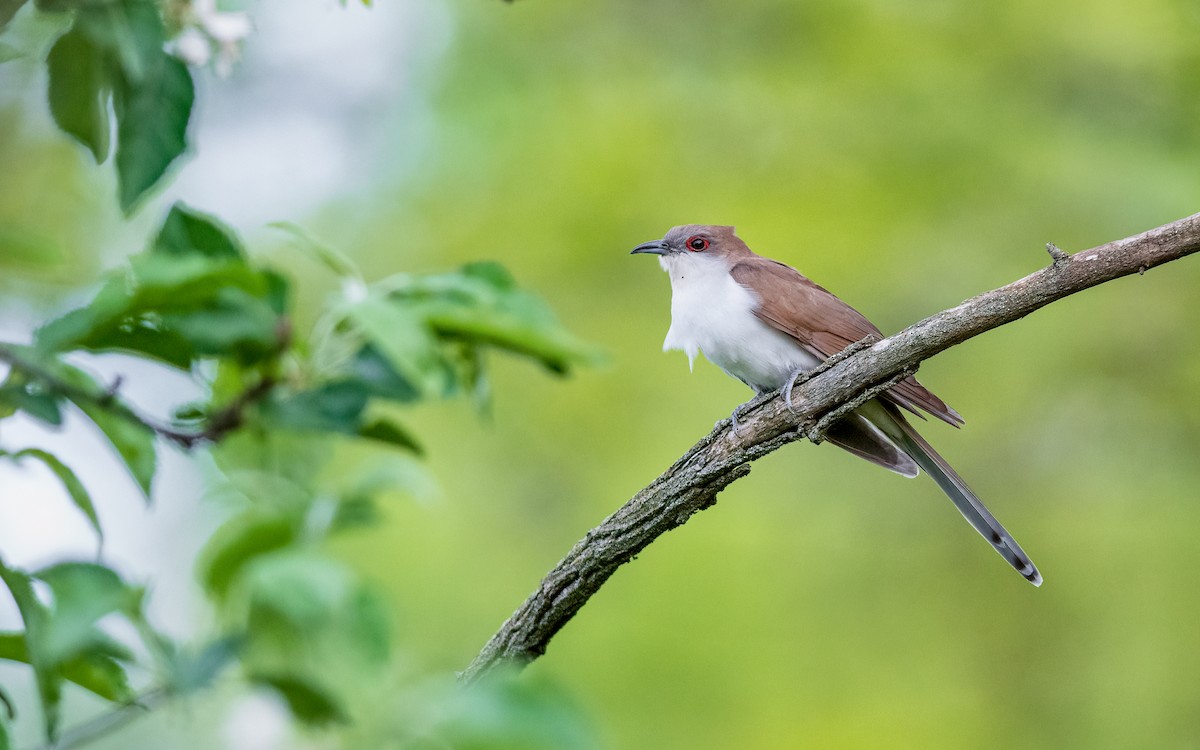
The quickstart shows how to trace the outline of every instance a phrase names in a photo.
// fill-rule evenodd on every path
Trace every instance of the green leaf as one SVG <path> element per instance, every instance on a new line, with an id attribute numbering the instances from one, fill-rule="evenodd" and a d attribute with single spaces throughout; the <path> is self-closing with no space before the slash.
<path id="1" fill-rule="evenodd" d="M 107 700 L 115 702 L 129 702 L 136 696 L 128 684 L 127 674 L 117 658 L 102 648 L 90 651 L 59 666 L 59 671 L 63 678 Z M 0 659 L 30 664 L 30 657 L 24 633 L 0 633 Z M 128 658 L 128 654 L 122 651 L 119 658 Z"/>
<path id="2" fill-rule="evenodd" d="M 187 146 L 186 132 L 194 99 L 194 88 L 191 76 L 185 64 L 161 51 L 156 58 L 152 58 L 140 79 L 131 79 L 127 71 L 117 83 L 114 102 L 118 125 L 118 143 L 116 155 L 120 206 L 127 215 L 131 213 L 142 196 L 160 180 L 172 162 L 184 152 Z"/>
<path id="3" fill-rule="evenodd" d="M 371 296 L 348 309 L 347 317 L 355 327 L 398 374 L 424 396 L 440 396 L 447 392 L 450 382 L 448 365 L 441 356 L 436 339 L 418 316 L 378 296 Z"/>
<path id="4" fill-rule="evenodd" d="M 122 320 L 130 314 L 133 301 L 125 278 L 114 275 L 105 282 L 90 303 L 84 307 L 71 311 L 43 325 L 35 334 L 35 346 L 45 352 L 64 352 L 79 348 L 89 348 L 92 337 L 120 338 L 114 333 Z"/>
<path id="5" fill-rule="evenodd" d="M 285 343 L 284 327 L 275 306 L 286 305 L 286 283 L 273 274 L 256 270 L 238 259 L 211 258 L 199 253 L 180 255 L 152 253 L 131 258 L 128 275 L 109 279 L 89 305 L 70 312 L 39 329 L 35 344 L 46 353 L 76 350 L 136 352 L 184 369 L 198 358 L 206 356 L 231 356 L 247 365 L 274 356 Z"/>
<path id="6" fill-rule="evenodd" d="M 594 364 L 602 359 L 597 349 L 580 341 L 562 327 L 546 304 L 536 296 L 517 288 L 505 270 L 494 263 L 477 263 L 465 267 L 461 272 L 404 278 L 390 289 L 389 298 L 395 305 L 421 316 L 439 336 L 497 348 L 535 358 L 555 373 L 566 373 L 574 364 Z"/>
<path id="7" fill-rule="evenodd" d="M 234 517 L 221 526 L 209 540 L 201 554 L 198 566 L 201 582 L 208 594 L 219 601 L 225 599 L 231 586 L 248 563 L 269 552 L 287 547 L 295 541 L 297 534 L 294 522 L 282 514 L 265 512 L 255 509 Z"/>
<path id="8" fill-rule="evenodd" d="M 53 426 L 59 426 L 63 423 L 58 397 L 47 393 L 30 392 L 25 383 L 8 383 L 0 387 L 0 403 L 9 407 L 9 413 L 1 416 L 7 416 L 18 408 L 33 417 Z"/>
<path id="9" fill-rule="evenodd" d="M 67 491 L 73 503 L 88 519 L 99 539 L 103 540 L 103 534 L 98 516 L 90 496 L 85 487 L 72 470 L 51 453 L 40 449 L 32 448 L 27 448 L 13 454 L 15 458 L 30 457 L 37 459 L 47 466 L 56 476 Z"/>
<path id="10" fill-rule="evenodd" d="M 245 253 L 232 230 L 220 223 L 215 217 L 198 211 L 181 202 L 176 202 L 171 209 L 151 247 L 152 252 L 170 256 L 197 254 L 210 258 L 232 260 L 245 260 Z"/>
<path id="11" fill-rule="evenodd" d="M 53 616 L 48 622 L 42 637 L 41 647 L 47 659 L 56 664 L 75 659 L 91 650 L 97 649 L 109 654 L 114 646 L 110 638 L 96 628 L 96 623 L 109 613 L 129 611 L 139 600 L 139 592 L 127 586 L 114 570 L 101 565 L 92 563 L 68 562 L 54 565 L 36 572 L 35 577 L 48 585 L 53 593 Z"/>
<path id="12" fill-rule="evenodd" d="M 359 349 L 354 358 L 352 370 L 357 379 L 368 387 L 371 393 L 394 401 L 406 403 L 418 400 L 421 394 L 410 382 L 398 374 L 388 361 L 374 345 L 366 344 Z"/>
<path id="13" fill-rule="evenodd" d="M 60 37 L 51 50 L 47 59 L 49 77 L 48 94 L 51 113 L 59 127 L 89 149 L 98 164 L 106 160 L 110 147 L 110 129 L 108 105 L 111 86 L 109 75 L 110 62 L 103 50 L 99 48 L 77 26 Z"/>
<path id="14" fill-rule="evenodd" d="M 288 630 L 294 635 L 314 634 L 342 617 L 358 592 L 357 580 L 347 566 L 334 560 L 302 552 L 284 552 L 261 558 L 247 574 L 243 584 L 251 606 L 251 627 L 257 619 Z M 281 637 L 286 635 L 277 629 L 276 633 Z"/>
<path id="15" fill-rule="evenodd" d="M 385 418 L 379 417 L 367 422 L 359 428 L 358 434 L 362 437 L 386 443 L 406 449 L 418 455 L 423 455 L 423 449 L 412 434 L 398 424 Z"/>
<path id="16" fill-rule="evenodd" d="M 77 348 L 97 352 L 119 352 L 144 356 L 170 366 L 186 371 L 199 356 L 193 343 L 177 331 L 165 329 L 158 323 L 143 319 L 121 320 L 114 325 L 101 327 L 85 332 L 86 338 L 72 341 L 54 342 L 47 338 L 52 344 L 65 343 L 69 347 L 60 351 Z"/>
<path id="17" fill-rule="evenodd" d="M 192 346 L 196 356 L 231 357 L 242 363 L 258 362 L 268 358 L 280 349 L 279 320 L 275 312 L 267 302 L 236 288 L 218 289 L 214 299 L 202 309 L 164 315 L 162 319 L 165 327 L 178 335 Z"/>
<path id="18" fill-rule="evenodd" d="M 128 676 L 122 664 L 113 657 L 98 651 L 90 651 L 62 664 L 60 670 L 64 679 L 79 686 L 108 701 L 120 703 L 132 703 L 136 698 L 136 694 L 129 684 Z"/>
<path id="19" fill-rule="evenodd" d="M 302 722 L 311 726 L 323 726 L 333 723 L 344 723 L 348 721 L 346 712 L 330 692 L 314 681 L 301 676 L 289 674 L 251 674 L 249 678 L 251 682 L 268 687 L 278 692 L 286 702 L 293 715 Z"/>
<path id="20" fill-rule="evenodd" d="M 279 395 L 263 404 L 263 418 L 269 425 L 280 429 L 359 434 L 362 413 L 370 396 L 365 385 L 355 380 L 342 380 L 325 384 L 311 390 L 285 395 Z"/>
<path id="21" fill-rule="evenodd" d="M 105 409 L 91 402 L 86 401 L 75 403 L 101 431 L 110 442 L 149 501 L 151 494 L 151 487 L 156 470 L 157 462 L 154 434 L 152 430 L 139 422 L 133 421 L 120 414 Z"/>
<path id="22" fill-rule="evenodd" d="M 42 708 L 44 727 L 48 738 L 55 738 L 60 718 L 61 691 L 63 678 L 56 668 L 46 649 L 45 632 L 49 625 L 50 612 L 34 593 L 31 576 L 21 570 L 9 567 L 0 560 L 0 575 L 15 600 L 25 626 L 25 639 L 29 654 L 29 662 L 33 669 Z"/>

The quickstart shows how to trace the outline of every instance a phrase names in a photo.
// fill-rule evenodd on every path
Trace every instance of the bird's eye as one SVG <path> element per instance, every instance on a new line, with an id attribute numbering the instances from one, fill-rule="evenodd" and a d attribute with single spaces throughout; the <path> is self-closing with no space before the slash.
<path id="1" fill-rule="evenodd" d="M 686 243 L 687 246 L 691 251 L 698 252 L 708 249 L 709 243 L 704 237 L 695 236 L 688 239 Z"/>

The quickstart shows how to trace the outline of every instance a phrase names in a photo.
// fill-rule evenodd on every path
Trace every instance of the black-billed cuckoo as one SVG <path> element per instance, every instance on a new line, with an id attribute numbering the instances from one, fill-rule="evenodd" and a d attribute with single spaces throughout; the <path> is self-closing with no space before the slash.
<path id="1" fill-rule="evenodd" d="M 866 336 L 881 332 L 860 313 L 789 266 L 755 254 L 726 226 L 686 225 L 672 228 L 663 239 L 641 244 L 631 252 L 655 254 L 670 278 L 672 290 L 671 323 L 663 348 L 684 350 L 692 364 L 698 352 L 761 395 L 790 385 L 797 376 Z M 916 477 L 922 468 L 933 478 L 967 520 L 1024 577 L 1038 587 L 1043 579 L 1034 564 L 963 480 L 908 422 L 901 408 L 921 417 L 921 409 L 956 427 L 964 423 L 961 416 L 911 376 L 830 426 L 826 439 L 853 454 L 906 477 Z"/>

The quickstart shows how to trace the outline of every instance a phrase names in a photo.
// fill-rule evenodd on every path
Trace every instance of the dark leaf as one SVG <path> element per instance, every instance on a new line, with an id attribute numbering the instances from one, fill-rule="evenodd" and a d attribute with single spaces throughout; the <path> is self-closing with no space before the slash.
<path id="1" fill-rule="evenodd" d="M 0 386 L 0 404 L 4 404 L 11 410 L 19 409 L 36 418 L 48 424 L 55 426 L 61 426 L 62 418 L 58 397 L 47 393 L 33 393 L 28 390 L 26 384 L 13 383 Z"/>
<path id="2" fill-rule="evenodd" d="M 359 428 L 358 434 L 363 437 L 383 442 L 404 448 L 418 455 L 423 455 L 423 449 L 411 433 L 401 427 L 396 423 L 383 418 L 374 418 Z"/>
<path id="3" fill-rule="evenodd" d="M 116 155 L 120 205 L 127 215 L 131 213 L 141 197 L 157 183 L 170 165 L 187 148 L 186 132 L 194 99 L 194 89 L 191 76 L 185 64 L 161 51 L 150 63 L 140 79 L 131 80 L 127 72 L 116 84 L 115 108 L 118 124 L 118 143 Z"/>
<path id="4" fill-rule="evenodd" d="M 93 650 L 65 662 L 60 667 L 62 676 L 67 680 L 109 701 L 121 703 L 130 703 L 136 698 L 136 694 L 129 685 L 127 673 L 119 661 L 110 655 Z"/>
<path id="5" fill-rule="evenodd" d="M 408 380 L 399 375 L 377 348 L 370 344 L 366 344 L 356 354 L 353 364 L 353 371 L 359 380 L 367 385 L 372 394 L 392 400 L 405 403 L 419 400 L 420 394 Z"/>
<path id="6" fill-rule="evenodd" d="M 118 327 L 123 319 L 132 314 L 133 301 L 125 277 L 114 275 L 105 282 L 90 303 L 84 307 L 70 311 L 56 319 L 50 321 L 37 330 L 35 337 L 35 346 L 46 352 L 64 352 L 79 348 L 89 348 L 92 338 L 120 339 Z"/>
<path id="7" fill-rule="evenodd" d="M 250 681 L 274 689 L 287 703 L 293 715 L 302 722 L 314 726 L 322 726 L 334 723 L 343 723 L 348 720 L 345 711 L 330 692 L 314 681 L 295 675 L 251 674 Z"/>
<path id="8" fill-rule="evenodd" d="M 0 704 L 3 704 L 4 711 L 4 715 L 0 717 L 0 725 L 5 721 L 12 722 L 16 717 L 16 712 L 14 704 L 11 698 L 4 689 L 0 686 Z M 0 749 L 7 746 L 0 744 Z"/>
<path id="9" fill-rule="evenodd" d="M 367 386 L 356 380 L 343 380 L 325 384 L 314 389 L 277 397 L 264 404 L 264 418 L 270 425 L 281 429 L 358 434 L 363 410 L 369 397 Z"/>
<path id="10" fill-rule="evenodd" d="M 169 330 L 143 319 L 135 319 L 100 328 L 89 332 L 86 339 L 69 342 L 70 346 L 96 352 L 117 352 L 141 355 L 186 371 L 199 356 L 193 343 L 177 331 Z"/>
<path id="11" fill-rule="evenodd" d="M 289 285 L 287 279 L 280 274 L 264 268 L 261 273 L 267 284 L 267 291 L 264 298 L 276 315 L 284 316 L 288 313 L 289 291 Z"/>
<path id="12" fill-rule="evenodd" d="M 231 357 L 242 363 L 248 364 L 266 359 L 280 348 L 278 336 L 278 318 L 268 303 L 237 288 L 218 289 L 214 299 L 202 309 L 163 315 L 163 323 L 166 328 L 176 333 L 190 345 L 198 356 Z"/>
<path id="13" fill-rule="evenodd" d="M 35 448 L 27 448 L 13 454 L 15 458 L 28 457 L 35 458 L 47 466 L 56 476 L 67 491 L 73 503 L 88 519 L 99 538 L 103 540 L 103 534 L 95 508 L 89 494 L 84 486 L 72 470 L 51 453 Z"/>
<path id="14" fill-rule="evenodd" d="M 47 59 L 49 77 L 48 94 L 50 109 L 55 121 L 62 130 L 75 138 L 92 152 L 97 163 L 105 161 L 110 147 L 110 127 L 108 105 L 111 87 L 109 78 L 110 62 L 104 50 L 100 49 L 78 28 L 73 28 L 56 41 Z"/>
<path id="15" fill-rule="evenodd" d="M 254 510 L 234 517 L 225 523 L 209 540 L 201 556 L 198 566 L 201 581 L 206 591 L 217 600 L 224 600 L 232 583 L 248 563 L 264 554 L 290 545 L 296 538 L 295 523 L 283 515 Z"/>
<path id="16" fill-rule="evenodd" d="M 371 296 L 350 308 L 348 318 L 355 328 L 386 361 L 395 372 L 424 396 L 443 396 L 450 388 L 449 367 L 441 355 L 437 341 L 420 316 L 378 296 Z"/>
<path id="17" fill-rule="evenodd" d="M 196 254 L 215 259 L 244 260 L 245 254 L 232 230 L 222 224 L 212 216 L 198 211 L 181 202 L 175 202 L 152 245 L 152 252 L 173 256 Z"/>

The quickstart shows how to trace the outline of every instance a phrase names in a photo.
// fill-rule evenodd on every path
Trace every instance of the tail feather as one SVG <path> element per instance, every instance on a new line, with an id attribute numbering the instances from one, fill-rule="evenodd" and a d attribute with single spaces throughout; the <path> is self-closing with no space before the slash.
<path id="1" fill-rule="evenodd" d="M 995 518 L 958 474 L 924 439 L 896 409 L 891 415 L 899 431 L 895 438 L 916 463 L 933 478 L 966 519 L 993 547 L 1010 565 L 1035 586 L 1041 586 L 1043 579 L 1037 568 L 1011 535 Z M 887 410 L 892 413 L 893 407 Z"/>

